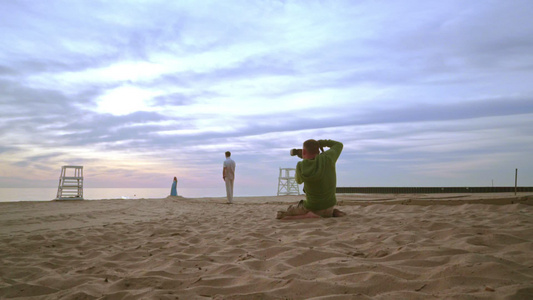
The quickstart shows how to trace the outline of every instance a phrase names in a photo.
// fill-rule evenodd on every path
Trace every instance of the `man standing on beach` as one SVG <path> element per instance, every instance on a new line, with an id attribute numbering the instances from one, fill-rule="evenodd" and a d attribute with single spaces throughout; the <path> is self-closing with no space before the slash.
<path id="1" fill-rule="evenodd" d="M 230 158 L 231 154 L 229 151 L 226 151 L 225 154 L 226 159 L 223 164 L 223 179 L 225 182 L 228 202 L 230 205 L 233 201 L 233 190 L 235 173 L 235 169 L 236 163 Z"/>
<path id="2" fill-rule="evenodd" d="M 297 163 L 295 179 L 298 184 L 304 183 L 304 191 L 306 195 L 306 199 L 301 201 L 296 205 L 292 205 L 285 211 L 278 211 L 277 218 L 282 219 L 316 218 L 319 217 L 338 217 L 346 215 L 339 210 L 334 208 L 336 204 L 336 171 L 335 164 L 341 153 L 343 148 L 343 143 L 331 140 L 315 140 L 311 139 L 304 142 L 302 152 L 302 156 L 303 160 Z M 323 147 L 330 147 L 327 151 L 323 152 Z M 322 150 L 322 153 L 318 150 Z"/>

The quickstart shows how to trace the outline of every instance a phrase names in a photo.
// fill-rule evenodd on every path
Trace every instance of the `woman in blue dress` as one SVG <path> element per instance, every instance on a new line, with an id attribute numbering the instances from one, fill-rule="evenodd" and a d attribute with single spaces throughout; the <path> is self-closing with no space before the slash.
<path id="1" fill-rule="evenodd" d="M 177 179 L 175 176 L 174 178 L 171 189 L 170 196 L 177 196 Z"/>

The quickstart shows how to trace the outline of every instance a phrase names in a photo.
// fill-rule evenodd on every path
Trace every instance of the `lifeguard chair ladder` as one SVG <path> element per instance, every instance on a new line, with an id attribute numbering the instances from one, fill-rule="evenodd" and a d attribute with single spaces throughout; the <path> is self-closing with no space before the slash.
<path id="1" fill-rule="evenodd" d="M 278 190 L 277 195 L 300 195 L 298 184 L 297 184 L 294 176 L 291 176 L 291 171 L 294 171 L 294 175 L 296 170 L 295 168 L 280 168 L 279 178 L 278 183 Z"/>
<path id="2" fill-rule="evenodd" d="M 60 175 L 58 188 L 56 200 L 83 200 L 83 166 L 62 166 Z"/>

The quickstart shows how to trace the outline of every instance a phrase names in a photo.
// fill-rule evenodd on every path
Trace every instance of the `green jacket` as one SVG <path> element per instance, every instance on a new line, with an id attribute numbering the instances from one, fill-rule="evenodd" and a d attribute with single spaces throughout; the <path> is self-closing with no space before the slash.
<path id="1" fill-rule="evenodd" d="M 335 164 L 343 148 L 343 144 L 339 142 L 331 140 L 318 140 L 320 147 L 329 147 L 330 149 L 317 155 L 314 159 L 305 159 L 297 163 L 295 179 L 298 184 L 304 183 L 304 189 L 306 196 L 306 201 L 304 201 L 304 207 L 309 210 L 314 211 L 325 209 L 332 207 L 336 204 L 336 171 Z"/>

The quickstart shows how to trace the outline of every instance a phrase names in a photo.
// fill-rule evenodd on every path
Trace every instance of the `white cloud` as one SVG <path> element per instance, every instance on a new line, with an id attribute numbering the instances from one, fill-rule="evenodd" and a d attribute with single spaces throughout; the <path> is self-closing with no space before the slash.
<path id="1" fill-rule="evenodd" d="M 106 113 L 118 116 L 130 114 L 139 111 L 154 111 L 158 109 L 151 105 L 151 99 L 158 95 L 160 93 L 149 90 L 133 86 L 120 86 L 120 87 L 113 89 L 98 98 L 96 111 L 99 113 Z"/>

